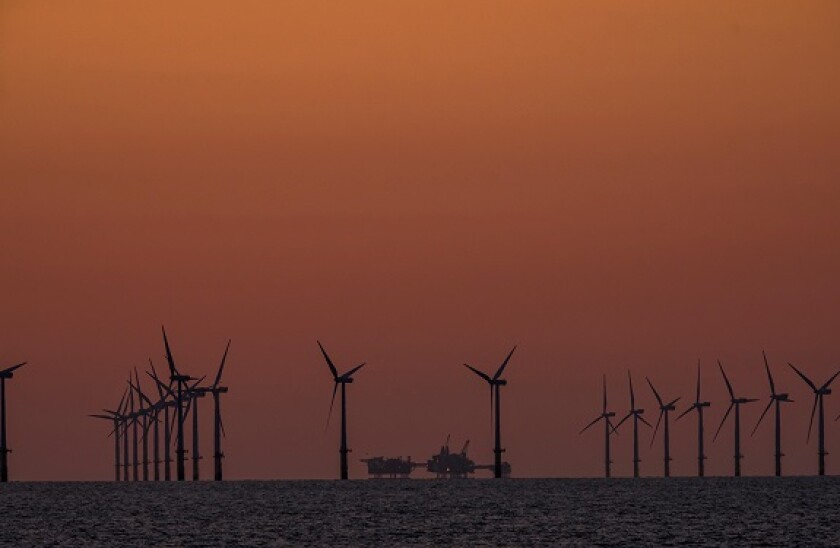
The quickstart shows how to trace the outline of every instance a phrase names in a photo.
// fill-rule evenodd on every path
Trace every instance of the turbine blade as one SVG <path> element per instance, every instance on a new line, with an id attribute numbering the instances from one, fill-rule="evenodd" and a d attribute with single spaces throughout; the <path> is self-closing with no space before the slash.
<path id="1" fill-rule="evenodd" d="M 334 378 L 338 378 L 338 373 L 336 368 L 320 341 L 316 341 L 325 359 Z"/>
<path id="2" fill-rule="evenodd" d="M 606 419 L 607 423 L 611 430 L 611 434 L 619 435 L 618 434 L 617 428 L 613 425 L 611 420 L 610 419 L 607 415 Z"/>
<path id="3" fill-rule="evenodd" d="M 635 410 L 635 400 L 631 374 L 629 370 L 628 371 L 628 376 L 630 395 L 631 410 Z"/>
<path id="4" fill-rule="evenodd" d="M 223 438 L 226 438 L 226 434 L 224 426 L 224 423 L 222 418 L 220 414 L 220 426 L 221 434 Z"/>
<path id="5" fill-rule="evenodd" d="M 840 373 L 840 371 L 838 371 L 821 387 L 821 390 L 828 388 Z"/>
<path id="6" fill-rule="evenodd" d="M 467 364 L 462 364 L 466 367 L 472 371 L 483 379 L 489 383 L 492 383 L 492 379 L 486 374 Z"/>
<path id="7" fill-rule="evenodd" d="M 218 386 L 221 379 L 224 367 L 228 353 L 231 342 L 230 338 L 226 346 L 216 377 L 212 386 L 214 389 Z"/>
<path id="8" fill-rule="evenodd" d="M 649 427 L 653 428 L 653 427 L 642 415 L 638 415 L 639 420 L 643 423 L 647 425 Z"/>
<path id="9" fill-rule="evenodd" d="M 774 396 L 776 395 L 774 382 L 770 371 L 769 366 L 768 360 L 765 352 L 762 351 L 765 366 L 770 386 L 771 390 L 771 395 Z"/>
<path id="10" fill-rule="evenodd" d="M 175 366 L 174 358 L 173 358 L 168 340 L 164 326 L 162 326 L 162 331 L 165 347 L 166 356 L 170 370 L 170 375 L 174 377 L 177 375 L 177 369 Z"/>
<path id="11" fill-rule="evenodd" d="M 589 424 L 579 431 L 579 434 L 581 434 L 594 425 L 604 417 L 602 414 L 595 419 L 589 423 Z M 102 417 L 105 418 L 111 418 L 109 417 Z"/>
<path id="12" fill-rule="evenodd" d="M 645 377 L 646 380 L 654 394 L 659 405 L 661 407 L 664 405 L 662 400 L 660 396 L 656 390 L 655 389 L 652 383 L 648 377 Z"/>
<path id="13" fill-rule="evenodd" d="M 728 391 L 730 395 L 731 399 L 735 399 L 734 392 L 731 384 L 724 370 L 720 361 L 721 360 L 718 360 L 718 364 L 721 372 L 724 378 L 727 388 Z"/>
<path id="14" fill-rule="evenodd" d="M 23 362 L 18 364 L 17 364 L 1 371 L 0 370 L 0 375 L 11 373 L 20 368 L 28 363 L 29 362 Z"/>
<path id="15" fill-rule="evenodd" d="M 695 403 L 699 403 L 700 401 L 701 390 L 700 373 L 700 359 L 698 359 L 697 372 L 696 396 L 696 400 Z"/>
<path id="16" fill-rule="evenodd" d="M 675 405 L 681 398 L 682 397 L 677 397 L 677 398 L 673 400 L 667 404 L 668 407 L 675 406 Z"/>
<path id="17" fill-rule="evenodd" d="M 607 391 L 606 380 L 606 376 L 604 373 L 603 378 L 603 412 L 606 413 L 607 409 Z"/>
<path id="18" fill-rule="evenodd" d="M 362 367 L 366 365 L 366 362 L 355 367 L 346 373 L 341 376 L 341 378 L 346 379 L 350 379 L 354 373 L 361 369 Z"/>
<path id="19" fill-rule="evenodd" d="M 617 430 L 626 420 L 630 418 L 633 414 L 632 411 L 622 418 L 622 419 L 614 428 L 614 430 Z"/>
<path id="20" fill-rule="evenodd" d="M 752 432 L 751 435 L 752 436 L 754 435 L 766 414 L 769 410 L 773 404 L 774 400 L 771 398 L 766 407 L 761 415 Z"/>
<path id="21" fill-rule="evenodd" d="M 806 443 L 809 443 L 812 428 L 815 414 L 818 402 L 821 396 L 817 394 L 814 399 L 814 404 L 812 408 L 812 412 L 810 416 L 809 426 L 807 435 L 806 439 Z"/>
<path id="22" fill-rule="evenodd" d="M 815 392 L 818 390 L 814 383 L 808 378 L 798 369 L 792 364 L 789 361 L 788 364 L 808 385 Z"/>
<path id="23" fill-rule="evenodd" d="M 735 404 L 731 403 L 724 416 L 717 430 L 713 439 L 713 441 L 715 441 L 719 434 L 721 430 L 723 425 L 728 417 L 731 411 Z"/>
<path id="24" fill-rule="evenodd" d="M 659 414 L 658 418 L 651 441 L 650 446 L 652 447 L 656 437 L 662 418 L 664 414 L 664 410 L 661 410 Z"/>
<path id="25" fill-rule="evenodd" d="M 499 379 L 516 349 L 515 345 L 507 356 L 504 361 L 499 368 L 493 378 L 493 380 Z"/>
<path id="26" fill-rule="evenodd" d="M 332 396 L 327 419 L 325 426 L 325 432 L 329 426 L 332 410 L 333 410 L 337 389 L 339 382 L 335 380 L 334 385 L 334 389 L 332 393 Z"/>
<path id="27" fill-rule="evenodd" d="M 686 415 L 693 410 L 697 408 L 697 404 L 694 404 L 686 409 L 686 410 L 677 417 L 676 420 L 678 420 L 682 418 Z"/>

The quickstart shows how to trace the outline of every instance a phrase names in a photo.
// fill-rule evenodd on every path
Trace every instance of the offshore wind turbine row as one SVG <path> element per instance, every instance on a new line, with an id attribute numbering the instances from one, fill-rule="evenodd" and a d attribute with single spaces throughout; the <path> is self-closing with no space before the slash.
<path id="1" fill-rule="evenodd" d="M 90 417 L 109 421 L 113 427 L 108 436 L 114 438 L 114 480 L 119 481 L 173 480 L 172 463 L 176 463 L 174 480 L 186 480 L 186 421 L 191 418 L 191 440 L 192 480 L 200 480 L 199 401 L 209 393 L 213 398 L 213 440 L 214 480 L 224 479 L 222 441 L 225 435 L 221 411 L 221 396 L 229 390 L 221 382 L 231 342 L 227 343 L 212 384 L 202 385 L 205 377 L 196 377 L 183 373 L 176 364 L 165 328 L 161 328 L 163 344 L 169 371 L 168 383 L 160 378 L 151 359 L 146 374 L 153 383 L 154 391 L 144 391 L 137 367 L 129 373 L 126 386 L 115 409 L 104 409 Z M 671 416 L 681 398 L 663 398 L 650 379 L 645 377 L 659 410 L 655 427 L 644 418 L 644 409 L 637 405 L 632 376 L 628 370 L 629 411 L 615 423 L 616 413 L 608 409 L 607 380 L 603 375 L 602 412 L 581 430 L 580 435 L 600 422 L 604 422 L 604 476 L 612 477 L 611 439 L 628 420 L 632 426 L 632 451 L 633 477 L 640 477 L 639 433 L 641 424 L 654 430 L 650 442 L 651 448 L 662 426 L 663 476 L 671 476 Z M 347 387 L 366 363 L 362 363 L 341 374 L 322 343 L 316 342 L 332 377 L 333 387 L 327 422 L 328 427 L 340 386 L 339 478 L 348 480 Z M 509 474 L 510 464 L 502 462 L 501 419 L 501 388 L 508 383 L 502 376 L 516 349 L 515 345 L 492 376 L 468 364 L 462 365 L 488 384 L 490 395 L 490 415 L 494 437 L 494 478 L 501 478 Z M 836 372 L 820 387 L 790 362 L 789 366 L 814 393 L 807 438 L 809 442 L 816 415 L 818 439 L 818 475 L 825 475 L 825 414 L 824 397 L 831 394 L 831 385 L 840 373 Z M 722 364 L 717 362 L 729 396 L 729 404 L 714 435 L 713 442 L 717 439 L 729 417 L 733 415 L 733 476 L 741 476 L 741 407 L 759 400 L 737 396 Z M 762 354 L 770 390 L 768 402 L 751 432 L 754 436 L 771 408 L 775 406 L 775 475 L 782 476 L 781 404 L 793 402 L 787 393 L 778 393 L 766 354 Z M 698 360 L 695 400 L 676 417 L 677 422 L 693 411 L 697 417 L 697 476 L 705 476 L 705 445 L 704 414 L 712 404 L 701 397 L 700 364 Z M 6 429 L 6 382 L 25 362 L 0 370 L 0 482 L 8 481 L 8 452 Z"/>
<path id="2" fill-rule="evenodd" d="M 599 422 L 604 421 L 604 477 L 611 477 L 611 464 L 610 441 L 612 436 L 618 433 L 618 428 L 632 417 L 633 437 L 633 477 L 639 477 L 639 422 L 654 429 L 650 444 L 652 448 L 660 426 L 663 425 L 663 477 L 670 477 L 670 433 L 669 414 L 675 410 L 680 397 L 667 402 L 662 398 L 650 379 L 645 378 L 658 404 L 659 413 L 655 428 L 643 416 L 645 410 L 637 407 L 631 372 L 628 372 L 630 410 L 617 424 L 613 425 L 614 412 L 608 410 L 606 375 L 603 376 L 602 412 L 579 432 L 581 434 Z M 810 441 L 814 419 L 818 409 L 818 475 L 825 475 L 825 421 L 824 396 L 831 394 L 830 386 L 840 373 L 836 372 L 823 384 L 819 387 L 793 364 L 788 363 L 789 367 L 803 380 L 814 393 L 814 400 L 811 412 L 806 442 Z M 717 361 L 730 401 L 712 440 L 717 439 L 724 425 L 734 409 L 733 476 L 741 476 L 741 462 L 744 457 L 741 451 L 741 406 L 760 400 L 737 396 L 720 360 Z M 793 402 L 787 393 L 777 393 L 774 379 L 765 353 L 762 352 L 770 390 L 769 400 L 754 427 L 751 435 L 755 434 L 771 407 L 775 406 L 775 449 L 774 453 L 775 475 L 782 476 L 781 413 L 781 404 Z M 700 362 L 698 359 L 695 401 L 678 416 L 677 421 L 693 411 L 697 414 L 697 477 L 705 476 L 705 463 L 704 410 L 712 405 L 701 398 Z"/>

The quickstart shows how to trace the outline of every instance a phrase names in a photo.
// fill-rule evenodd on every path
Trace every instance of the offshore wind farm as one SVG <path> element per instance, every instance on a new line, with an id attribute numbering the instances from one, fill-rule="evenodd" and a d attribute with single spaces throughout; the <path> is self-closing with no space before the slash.
<path id="1" fill-rule="evenodd" d="M 840 354 L 836 331 L 840 322 L 840 132 L 840 3 L 823 1 L 585 2 L 554 0 L 287 2 L 51 2 L 0 2 L 0 515 L 0 546 L 293 546 L 840 545 L 834 509 L 840 504 Z"/>

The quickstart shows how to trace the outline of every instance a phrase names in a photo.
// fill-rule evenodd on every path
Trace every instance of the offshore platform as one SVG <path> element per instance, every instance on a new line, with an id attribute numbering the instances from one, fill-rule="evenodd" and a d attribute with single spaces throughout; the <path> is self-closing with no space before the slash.
<path id="1" fill-rule="evenodd" d="M 467 478 L 478 470 L 486 470 L 493 471 L 494 464 L 484 465 L 477 464 L 466 455 L 470 443 L 468 439 L 459 452 L 452 452 L 449 446 L 450 436 L 447 436 L 445 443 L 441 446 L 440 451 L 425 462 L 412 461 L 411 457 L 404 459 L 400 457 L 393 458 L 387 457 L 374 457 L 361 460 L 367 464 L 369 477 L 378 478 L 408 478 L 415 468 L 425 466 L 427 472 L 433 474 L 438 478 Z M 502 473 L 504 477 L 509 477 L 511 472 L 511 465 L 505 461 L 502 465 Z"/>

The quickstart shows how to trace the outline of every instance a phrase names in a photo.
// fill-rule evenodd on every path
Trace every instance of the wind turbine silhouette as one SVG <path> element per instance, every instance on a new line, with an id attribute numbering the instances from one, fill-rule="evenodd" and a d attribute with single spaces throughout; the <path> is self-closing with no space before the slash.
<path id="1" fill-rule="evenodd" d="M 228 392 L 228 387 L 220 385 L 221 380 L 224 367 L 230 346 L 231 342 L 229 339 L 226 347 L 216 376 L 213 385 L 207 390 L 213 395 L 214 403 L 214 480 L 219 481 L 223 480 L 222 460 L 224 457 L 221 446 L 221 437 L 225 435 L 220 406 L 220 395 Z"/>
<path id="2" fill-rule="evenodd" d="M 131 385 L 131 374 L 129 373 L 128 383 L 129 387 L 129 413 L 128 418 L 132 424 L 132 481 L 138 481 L 138 469 L 139 465 L 138 450 L 138 419 L 139 413 L 135 409 L 134 391 Z"/>
<path id="3" fill-rule="evenodd" d="M 515 345 L 492 378 L 483 372 L 465 363 L 466 364 L 462 364 L 487 382 L 490 388 L 491 418 L 493 413 L 493 401 L 495 397 L 495 429 L 494 466 L 494 478 L 502 478 L 502 454 L 505 450 L 501 446 L 500 421 L 500 387 L 506 385 L 507 381 L 500 378 L 503 372 L 517 347 Z"/>
<path id="4" fill-rule="evenodd" d="M 190 386 L 186 393 L 188 397 L 187 407 L 185 415 L 187 417 L 192 410 L 192 425 L 193 429 L 192 438 L 192 458 L 193 466 L 192 481 L 200 481 L 200 469 L 199 462 L 201 459 L 199 448 L 199 417 L 198 410 L 199 398 L 203 398 L 206 392 L 206 388 L 197 386 L 206 378 L 203 376 Z"/>
<path id="5" fill-rule="evenodd" d="M 611 477 L 610 437 L 609 435 L 616 430 L 611 423 L 610 418 L 615 416 L 615 413 L 607 410 L 607 396 L 606 377 L 604 374 L 603 379 L 603 402 L 602 413 L 579 432 L 581 434 L 603 419 L 605 423 L 605 477 Z"/>
<path id="6" fill-rule="evenodd" d="M 7 446 L 7 430 L 6 407 L 5 385 L 6 381 L 13 378 L 15 371 L 28 363 L 23 362 L 0 371 L 0 482 L 8 482 L 8 453 L 12 451 Z"/>
<path id="7" fill-rule="evenodd" d="M 176 405 L 176 396 L 172 391 L 170 385 L 163 384 L 157 375 L 154 365 L 150 359 L 151 372 L 146 373 L 155 381 L 160 397 L 160 405 L 164 411 L 164 481 L 171 481 L 171 448 L 172 444 L 171 439 L 172 434 L 170 421 L 169 408 Z"/>
<path id="8" fill-rule="evenodd" d="M 615 426 L 616 431 L 628 418 L 633 417 L 633 468 L 634 478 L 639 478 L 639 464 L 641 461 L 639 457 L 638 430 L 638 422 L 640 421 L 648 426 L 652 428 L 651 424 L 643 418 L 644 409 L 636 408 L 635 403 L 635 399 L 631 375 L 628 370 L 628 376 L 630 396 L 630 412 Z"/>
<path id="9" fill-rule="evenodd" d="M 828 454 L 825 449 L 824 414 L 824 396 L 831 394 L 830 385 L 840 373 L 840 370 L 833 375 L 819 388 L 806 376 L 792 364 L 788 364 L 803 380 L 812 389 L 815 397 L 809 424 L 808 434 L 806 440 L 810 441 L 810 434 L 812 429 L 814 416 L 819 405 L 818 432 L 818 473 L 820 476 L 825 475 L 825 456 Z"/>
<path id="10" fill-rule="evenodd" d="M 151 425 L 150 415 L 152 404 L 151 402 L 142 391 L 139 382 L 139 377 L 136 366 L 134 369 L 135 377 L 135 383 L 129 382 L 130 387 L 137 393 L 139 405 L 138 415 L 142 418 L 141 424 L 142 434 L 142 451 L 143 455 L 142 468 L 142 481 L 148 481 L 149 477 L 149 461 L 148 432 Z"/>
<path id="11" fill-rule="evenodd" d="M 710 402 L 701 401 L 700 365 L 700 360 L 698 360 L 696 391 L 696 398 L 694 403 L 676 418 L 679 420 L 693 410 L 697 410 L 698 420 L 698 477 L 704 477 L 704 462 L 706 458 L 704 451 L 704 432 L 703 409 L 710 406 Z"/>
<path id="12" fill-rule="evenodd" d="M 334 386 L 330 407 L 327 420 L 327 425 L 329 424 L 336 394 L 339 384 L 341 387 L 341 422 L 340 445 L 340 479 L 344 480 L 348 479 L 348 467 L 347 454 L 350 451 L 347 446 L 346 415 L 346 385 L 353 382 L 352 375 L 362 368 L 367 363 L 365 362 L 340 375 L 336 368 L 320 341 L 316 341 L 333 376 Z"/>
<path id="13" fill-rule="evenodd" d="M 184 409 L 183 400 L 186 383 L 196 379 L 188 375 L 181 374 L 176 367 L 164 327 L 162 325 L 162 332 L 165 346 L 166 356 L 170 371 L 170 381 L 176 383 L 177 436 L 176 463 L 177 481 L 185 481 L 185 458 L 184 437 Z"/>
<path id="14" fill-rule="evenodd" d="M 90 414 L 89 417 L 107 420 L 113 422 L 113 429 L 109 436 L 114 436 L 115 446 L 115 481 L 120 482 L 121 462 L 121 434 L 120 436 L 121 421 L 124 420 L 123 409 L 125 403 L 127 390 L 123 394 L 116 410 L 102 410 L 108 415 L 98 414 Z M 128 458 L 126 453 L 126 459 Z"/>
<path id="15" fill-rule="evenodd" d="M 730 405 L 726 412 L 714 437 L 713 441 L 717 439 L 723 425 L 734 407 L 735 411 L 734 440 L 734 476 L 738 478 L 741 474 L 740 460 L 744 457 L 740 452 L 740 405 L 757 401 L 757 399 L 749 398 L 736 398 L 730 382 L 727 377 L 719 359 L 718 364 L 730 395 Z"/>
<path id="16" fill-rule="evenodd" d="M 786 402 L 793 402 L 787 393 L 776 394 L 774 381 L 770 371 L 766 353 L 762 351 L 766 371 L 770 387 L 770 399 L 752 432 L 751 436 L 754 435 L 771 406 L 775 405 L 775 476 L 781 476 L 781 458 L 784 456 L 781 450 L 781 403 Z"/>
<path id="17" fill-rule="evenodd" d="M 658 402 L 660 411 L 651 441 L 651 448 L 655 439 L 660 424 L 664 417 L 664 429 L 663 433 L 664 447 L 664 466 L 663 471 L 664 477 L 670 477 L 670 463 L 671 459 L 670 454 L 669 419 L 669 411 L 675 411 L 675 403 L 681 398 L 679 397 L 673 400 L 668 403 L 664 403 L 658 392 L 657 392 L 649 378 L 645 377 Z"/>

